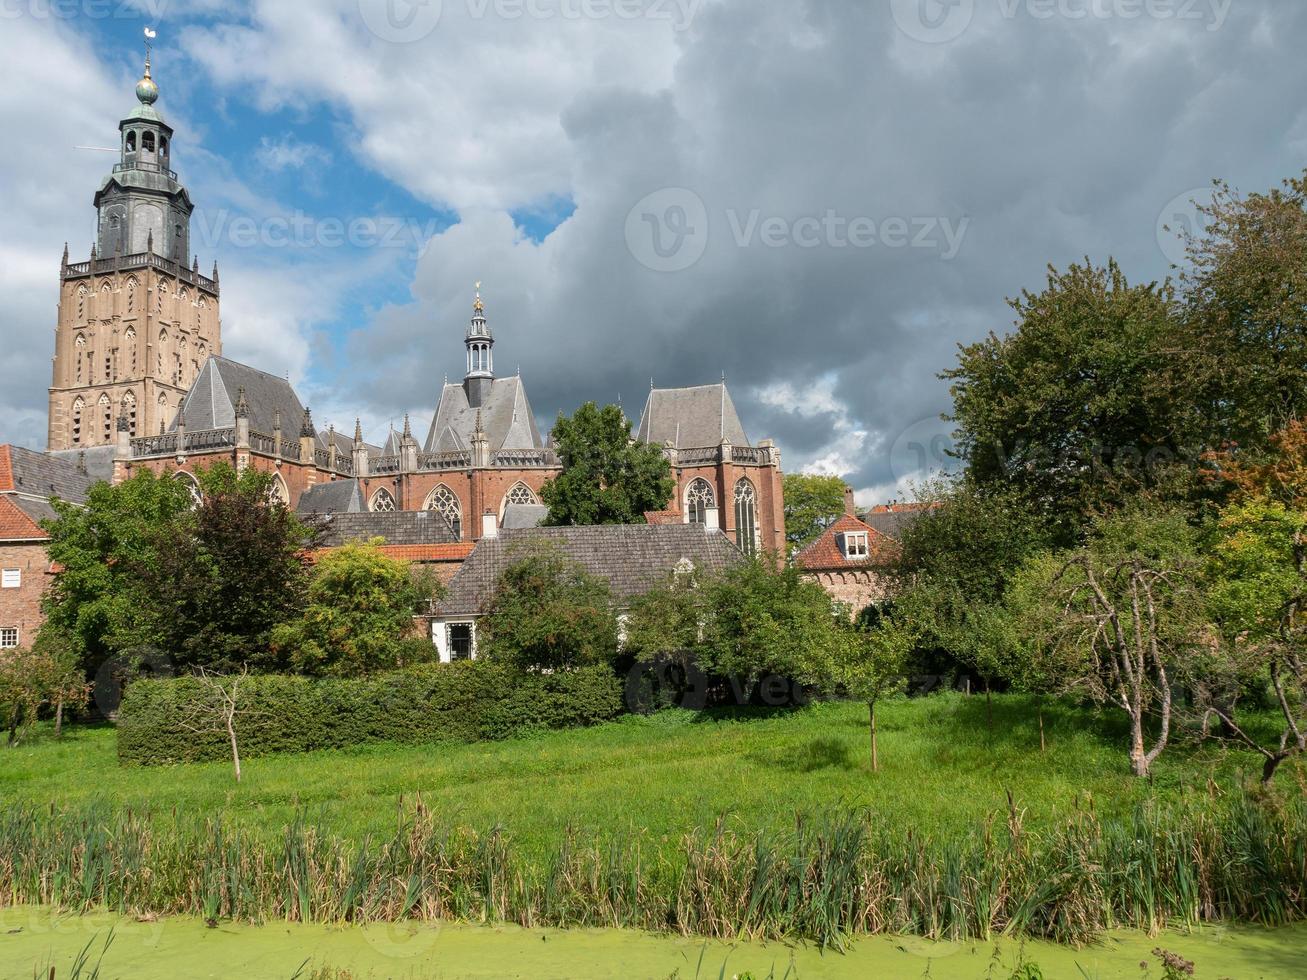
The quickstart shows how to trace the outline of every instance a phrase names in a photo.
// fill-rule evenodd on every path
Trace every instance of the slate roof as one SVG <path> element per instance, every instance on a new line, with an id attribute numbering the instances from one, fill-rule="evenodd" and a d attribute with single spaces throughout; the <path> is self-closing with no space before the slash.
<path id="1" fill-rule="evenodd" d="M 683 524 L 545 528 L 503 531 L 496 538 L 483 538 L 451 582 L 447 598 L 436 607 L 439 616 L 475 616 L 483 614 L 504 571 L 536 541 L 553 542 L 566 555 L 577 562 L 589 573 L 607 581 L 620 608 L 668 580 L 683 560 L 689 559 L 700 573 L 721 573 L 746 559 L 720 530 L 707 531 L 704 526 Z"/>
<path id="2" fill-rule="evenodd" d="M 101 480 L 89 471 L 83 473 L 79 468 L 78 459 L 83 451 L 58 456 L 4 444 L 0 449 L 0 493 L 7 492 L 42 501 L 54 497 L 76 504 L 85 503 L 91 487 Z M 88 463 L 94 458 L 91 450 L 85 450 Z"/>
<path id="3" fill-rule="evenodd" d="M 819 537 L 799 552 L 794 559 L 795 565 L 806 571 L 824 571 L 874 568 L 893 558 L 898 542 L 855 517 L 846 515 L 838 520 Z M 840 536 L 850 532 L 867 532 L 869 557 L 851 559 L 846 557 L 840 546 Z"/>
<path id="4" fill-rule="evenodd" d="M 362 513 L 336 513 L 322 516 L 323 535 L 318 546 L 326 548 L 339 547 L 350 542 L 367 541 L 380 537 L 389 546 L 415 546 L 450 545 L 459 543 L 459 538 L 440 513 L 433 511 L 414 512 Z"/>
<path id="5" fill-rule="evenodd" d="M 71 464 L 76 468 L 85 468 L 89 476 L 95 481 L 111 482 L 114 474 L 114 461 L 116 453 L 116 445 L 104 445 L 80 450 L 76 449 L 52 451 L 46 454 L 54 458 Z"/>
<path id="6" fill-rule="evenodd" d="M 209 357 L 183 402 L 181 413 L 189 432 L 228 428 L 235 426 L 235 409 L 240 389 L 244 388 L 249 411 L 250 430 L 267 435 L 273 434 L 275 416 L 279 410 L 284 440 L 291 442 L 297 441 L 305 407 L 287 380 L 222 357 Z M 169 429 L 175 431 L 177 424 L 175 419 Z"/>
<path id="7" fill-rule="evenodd" d="M 480 409 L 483 429 L 486 433 L 491 451 L 545 448 L 520 377 L 495 379 Z M 470 407 L 463 385 L 447 383 L 443 387 L 441 397 L 424 447 L 426 452 L 449 452 L 470 449 L 479 411 Z"/>
<path id="8" fill-rule="evenodd" d="M 339 480 L 313 486 L 301 495 L 296 509 L 298 514 L 355 514 L 367 510 L 359 480 L 354 479 L 349 480 Z"/>
<path id="9" fill-rule="evenodd" d="M 674 389 L 654 389 L 650 391 L 636 434 L 638 441 L 662 446 L 669 443 L 676 449 L 705 448 L 719 446 L 725 441 L 735 446 L 746 446 L 750 444 L 728 390 L 724 382 L 704 386 Z"/>
<path id="10" fill-rule="evenodd" d="M 860 515 L 862 521 L 883 534 L 897 540 L 901 539 L 904 530 L 919 519 L 930 507 L 921 505 L 895 505 L 893 509 L 880 507 Z"/>
<path id="11" fill-rule="evenodd" d="M 510 504 L 505 507 L 503 522 L 503 528 L 513 530 L 533 528 L 541 525 L 548 516 L 549 509 L 547 505 L 539 504 Z"/>

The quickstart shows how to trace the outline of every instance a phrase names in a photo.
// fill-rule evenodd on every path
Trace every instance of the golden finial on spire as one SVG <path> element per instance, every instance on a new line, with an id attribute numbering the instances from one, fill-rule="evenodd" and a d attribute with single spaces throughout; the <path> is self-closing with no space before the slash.
<path id="1" fill-rule="evenodd" d="M 481 298 L 480 291 L 482 284 L 480 280 L 475 283 L 476 291 L 476 295 L 474 305 L 474 311 L 481 314 L 484 310 L 484 305 Z"/>

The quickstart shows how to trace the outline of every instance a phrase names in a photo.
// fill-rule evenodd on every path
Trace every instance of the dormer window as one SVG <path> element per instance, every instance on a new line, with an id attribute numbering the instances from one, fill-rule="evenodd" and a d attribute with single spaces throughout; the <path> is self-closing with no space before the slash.
<path id="1" fill-rule="evenodd" d="M 869 557 L 869 536 L 867 532 L 845 532 L 841 537 L 841 549 L 846 559 L 851 560 L 863 560 Z"/>

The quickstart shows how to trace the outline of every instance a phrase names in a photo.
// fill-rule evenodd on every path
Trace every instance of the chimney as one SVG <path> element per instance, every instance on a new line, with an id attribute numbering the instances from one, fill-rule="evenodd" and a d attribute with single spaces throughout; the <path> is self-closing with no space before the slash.
<path id="1" fill-rule="evenodd" d="M 714 506 L 705 507 L 705 531 L 709 534 L 720 530 L 720 517 L 718 508 Z"/>
<path id="2" fill-rule="evenodd" d="M 851 517 L 857 517 L 857 513 L 854 490 L 846 484 L 844 489 L 845 511 L 845 515 Z"/>
<path id="3" fill-rule="evenodd" d="M 482 539 L 488 539 L 497 538 L 499 533 L 497 516 L 494 512 L 488 511 L 483 515 L 482 522 Z"/>

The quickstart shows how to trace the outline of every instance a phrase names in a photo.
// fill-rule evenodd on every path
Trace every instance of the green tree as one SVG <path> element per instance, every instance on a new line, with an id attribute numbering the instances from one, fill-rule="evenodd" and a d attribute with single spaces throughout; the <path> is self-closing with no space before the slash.
<path id="1" fill-rule="evenodd" d="M 8 731 L 8 746 L 15 747 L 35 723 L 42 708 L 48 706 L 56 706 L 60 726 L 64 707 L 78 709 L 84 706 L 89 689 L 82 674 L 72 646 L 65 641 L 57 642 L 48 631 L 43 640 L 40 636 L 32 647 L 8 651 L 0 656 L 0 722 Z"/>
<path id="2" fill-rule="evenodd" d="M 1307 273 L 1307 178 L 1306 174 L 1264 194 L 1241 195 L 1222 182 L 1216 182 L 1213 202 L 1199 207 L 1206 217 L 1201 231 L 1186 236 L 1192 268 L 1183 275 L 1186 337 L 1182 345 L 1184 376 L 1205 415 L 1212 420 L 1209 449 L 1231 440 L 1246 449 L 1265 445 L 1270 436 L 1290 420 L 1307 417 Z"/>
<path id="3" fill-rule="evenodd" d="M 1145 489 L 1190 480 L 1207 431 L 1198 414 L 1184 360 L 1175 353 L 1181 342 L 1177 302 L 1171 284 L 1131 285 L 1114 261 L 1105 268 L 1072 265 L 1065 273 L 1050 269 L 1047 288 L 1010 301 L 1017 315 L 1016 332 L 960 348 L 959 365 L 941 375 L 952 383 L 958 452 L 967 463 L 967 477 L 980 489 L 1010 487 L 1025 504 L 1029 514 L 1055 532 L 1061 546 L 1074 545 L 1091 516 L 1128 501 Z"/>
<path id="4" fill-rule="evenodd" d="M 287 665 L 271 653 L 272 630 L 299 617 L 306 599 L 310 551 L 317 529 L 300 522 L 284 504 L 271 499 L 272 477 L 250 468 L 239 474 L 225 463 L 199 473 L 203 499 L 188 520 L 175 520 L 158 527 L 142 560 L 131 563 L 135 586 L 130 593 L 142 616 L 138 642 L 154 644 L 166 652 L 180 669 L 202 668 L 227 674 L 248 667 L 253 671 L 284 669 Z"/>
<path id="5" fill-rule="evenodd" d="M 816 539 L 845 513 L 847 485 L 840 478 L 803 474 L 786 474 L 783 479 L 786 538 L 791 549 L 800 549 Z"/>
<path id="6" fill-rule="evenodd" d="M 772 562 L 756 558 L 724 573 L 708 590 L 709 614 L 704 625 L 704 668 L 715 674 L 755 681 L 769 675 L 789 678 L 804 684 L 830 688 L 838 679 L 841 660 L 847 649 L 849 628 L 847 610 L 834 606 L 824 588 L 803 578 L 799 570 L 791 566 L 778 567 Z"/>
<path id="7" fill-rule="evenodd" d="M 581 526 L 643 523 L 645 512 L 665 510 L 677 489 L 662 448 L 632 441 L 631 424 L 617 406 L 599 407 L 590 401 L 579 408 L 570 418 L 560 414 L 553 430 L 554 444 L 562 462 L 562 473 L 543 487 L 540 498 L 549 508 L 549 526 Z"/>
<path id="8" fill-rule="evenodd" d="M 348 544 L 321 557 L 313 568 L 305 607 L 299 619 L 275 627 L 272 634 L 272 650 L 299 672 L 320 676 L 355 677 L 408 665 L 407 660 L 413 651 L 423 648 L 435 649 L 429 643 L 409 644 L 402 641 L 413 631 L 413 612 L 426 600 L 433 598 L 432 583 L 415 576 L 408 563 L 387 558 L 376 542 Z"/>
<path id="9" fill-rule="evenodd" d="M 1173 689 L 1186 663 L 1196 652 L 1206 621 L 1198 579 L 1198 537 L 1184 511 L 1138 503 L 1094 522 L 1088 542 L 1066 554 L 1048 553 L 1031 560 L 1011 584 L 1007 601 L 1030 661 L 1014 668 L 1029 678 L 1055 679 L 1058 691 L 1075 692 L 1098 703 L 1120 708 L 1130 720 L 1130 762 L 1135 775 L 1146 776 L 1169 742 L 1173 713 Z"/>
<path id="10" fill-rule="evenodd" d="M 673 575 L 669 581 L 638 598 L 632 603 L 624 622 L 625 648 L 647 661 L 661 655 L 679 655 L 696 651 L 703 644 L 705 625 L 710 615 L 711 584 L 696 573 Z"/>
<path id="11" fill-rule="evenodd" d="M 565 669 L 613 662 L 618 647 L 618 624 L 608 583 L 590 575 L 551 542 L 536 542 L 513 555 L 513 560 L 501 576 L 479 631 L 479 646 L 482 657 L 521 669 Z"/>
<path id="12" fill-rule="evenodd" d="M 113 487 L 103 482 L 92 487 L 85 507 L 54 502 L 58 518 L 44 525 L 50 536 L 49 557 L 60 569 L 42 604 L 48 623 L 68 640 L 86 673 L 92 674 L 118 650 L 129 646 L 141 633 L 143 611 L 139 604 L 136 576 L 141 568 L 155 565 L 160 529 L 190 522 L 193 500 L 186 487 L 167 474 L 159 476 L 140 468 L 131 478 Z"/>
<path id="13" fill-rule="evenodd" d="M 906 685 L 911 655 L 918 641 L 912 628 L 901 619 L 892 616 L 880 618 L 877 624 L 864 624 L 850 637 L 846 652 L 837 665 L 837 676 L 849 695 L 860 699 L 868 705 L 868 715 L 871 767 L 873 772 L 879 772 L 879 755 L 876 711 L 878 703 L 886 697 L 902 691 Z"/>

